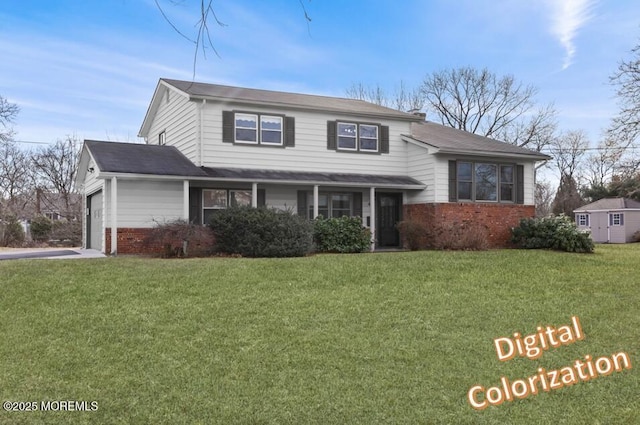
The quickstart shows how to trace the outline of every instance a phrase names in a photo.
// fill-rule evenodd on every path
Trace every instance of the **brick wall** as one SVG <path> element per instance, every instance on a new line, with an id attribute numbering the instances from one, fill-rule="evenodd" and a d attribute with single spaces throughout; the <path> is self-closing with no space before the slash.
<path id="1" fill-rule="evenodd" d="M 160 246 L 145 246 L 144 240 L 151 234 L 152 228 L 117 228 L 117 254 L 138 254 L 145 253 L 150 254 L 161 253 L 164 247 Z M 106 228 L 106 253 L 111 253 L 111 228 Z"/>
<path id="2" fill-rule="evenodd" d="M 481 224 L 487 228 L 490 248 L 510 247 L 511 228 L 517 226 L 522 218 L 535 217 L 535 207 L 530 205 L 502 204 L 456 203 L 440 203 L 436 204 L 422 204 L 404 205 L 404 220 L 414 219 L 425 224 L 428 230 L 435 230 L 438 226 L 456 223 L 460 224 L 465 223 Z"/>

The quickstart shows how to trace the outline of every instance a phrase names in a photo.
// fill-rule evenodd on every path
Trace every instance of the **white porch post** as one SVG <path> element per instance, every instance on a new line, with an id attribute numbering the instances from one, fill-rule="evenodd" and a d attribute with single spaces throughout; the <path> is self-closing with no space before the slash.
<path id="1" fill-rule="evenodd" d="M 252 182 L 252 204 L 251 204 L 253 208 L 257 208 L 258 204 L 258 187 L 257 189 L 258 184 L 254 182 L 253 184 Z"/>
<path id="2" fill-rule="evenodd" d="M 110 255 L 117 255 L 117 192 L 117 178 L 112 176 L 111 181 L 111 240 Z"/>
<path id="3" fill-rule="evenodd" d="M 183 219 L 187 222 L 189 222 L 189 181 L 184 179 L 183 184 L 183 213 L 182 211 Z"/>
<path id="4" fill-rule="evenodd" d="M 371 240 L 371 244 L 370 248 L 371 252 L 375 251 L 376 239 L 376 208 L 375 191 L 375 187 L 370 187 L 370 224 Z"/>
<path id="5" fill-rule="evenodd" d="M 313 192 L 313 215 L 312 219 L 314 219 L 318 217 L 319 213 L 319 204 L 318 206 L 319 200 L 319 187 L 318 185 L 314 185 Z"/>

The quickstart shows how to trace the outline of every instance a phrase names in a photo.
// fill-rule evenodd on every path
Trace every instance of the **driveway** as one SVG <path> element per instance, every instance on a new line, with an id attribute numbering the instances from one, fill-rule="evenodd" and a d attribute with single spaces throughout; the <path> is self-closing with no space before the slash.
<path id="1" fill-rule="evenodd" d="M 42 249 L 35 248 L 31 249 L 9 250 L 0 250 L 0 260 L 25 259 L 68 259 L 91 258 L 103 258 L 106 256 L 97 250 L 89 249 L 72 248 L 68 249 Z"/>

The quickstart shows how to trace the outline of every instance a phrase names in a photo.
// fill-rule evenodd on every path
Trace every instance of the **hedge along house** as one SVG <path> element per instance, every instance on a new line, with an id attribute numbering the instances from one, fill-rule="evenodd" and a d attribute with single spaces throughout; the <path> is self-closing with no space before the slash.
<path id="1" fill-rule="evenodd" d="M 623 198 L 604 198 L 574 210 L 576 224 L 581 229 L 590 231 L 593 241 L 601 243 L 627 243 L 634 241 L 634 234 L 640 231 L 640 202 L 631 199 Z"/>
<path id="2" fill-rule="evenodd" d="M 492 247 L 508 244 L 511 229 L 521 218 L 534 216 L 534 170 L 536 161 L 547 160 L 548 156 L 494 140 L 424 121 L 424 116 L 406 113 L 358 100 L 252 89 L 160 79 L 139 132 L 147 144 L 85 141 L 80 158 L 78 184 L 82 188 L 87 212 L 84 239 L 85 246 L 109 253 L 135 253 L 144 251 L 142 241 L 155 224 L 178 219 L 204 225 L 215 211 L 234 205 L 264 206 L 292 210 L 310 219 L 316 217 L 359 216 L 372 233 L 372 249 L 401 246 L 401 239 L 395 224 L 404 218 L 422 220 L 430 227 L 461 221 L 479 222 L 488 226 Z"/>

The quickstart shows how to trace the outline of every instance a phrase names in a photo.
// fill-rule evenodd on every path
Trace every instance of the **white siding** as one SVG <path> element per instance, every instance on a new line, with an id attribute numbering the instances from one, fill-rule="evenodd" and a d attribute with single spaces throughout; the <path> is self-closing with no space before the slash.
<path id="1" fill-rule="evenodd" d="M 154 117 L 148 133 L 148 144 L 158 144 L 158 137 L 160 133 L 165 132 L 166 145 L 176 146 L 184 155 L 196 164 L 199 162 L 199 150 L 197 144 L 197 130 L 198 107 L 196 103 L 188 100 L 188 98 L 173 90 L 165 89 L 161 98 L 156 115 Z M 167 99 L 167 92 L 169 95 Z"/>
<path id="2" fill-rule="evenodd" d="M 435 169 L 435 164 L 436 160 L 433 154 L 430 153 L 427 148 L 420 147 L 411 143 L 407 143 L 407 165 L 408 175 L 423 183 L 427 186 L 425 190 L 419 191 L 409 191 L 407 199 L 408 203 L 412 204 L 419 203 L 429 203 L 434 202 L 436 190 Z"/>
<path id="3" fill-rule="evenodd" d="M 151 228 L 157 223 L 161 223 L 182 218 L 183 208 L 183 182 L 130 181 L 118 179 L 117 188 L 118 228 Z M 104 214 L 106 227 L 111 227 L 111 182 L 107 181 L 107 190 L 105 190 L 105 205 Z"/>
<path id="4" fill-rule="evenodd" d="M 349 116 L 336 114 L 285 110 L 259 108 L 233 104 L 221 105 L 207 104 L 204 113 L 204 150 L 203 165 L 209 166 L 281 170 L 381 174 L 406 175 L 406 145 L 399 136 L 410 132 L 409 122 L 364 119 L 355 115 Z M 287 115 L 295 118 L 295 146 L 289 148 L 222 143 L 222 110 L 247 110 L 260 113 L 275 113 Z M 327 122 L 336 119 L 354 122 L 370 122 L 389 126 L 390 138 L 390 154 L 371 154 L 335 151 L 327 149 Z"/>
<path id="5" fill-rule="evenodd" d="M 636 232 L 640 231 L 640 211 L 625 211 L 624 221 L 625 225 L 626 233 L 626 242 L 633 242 L 633 236 Z"/>

